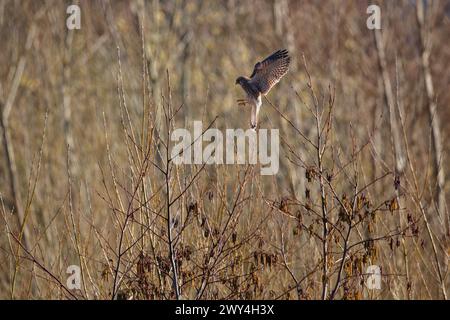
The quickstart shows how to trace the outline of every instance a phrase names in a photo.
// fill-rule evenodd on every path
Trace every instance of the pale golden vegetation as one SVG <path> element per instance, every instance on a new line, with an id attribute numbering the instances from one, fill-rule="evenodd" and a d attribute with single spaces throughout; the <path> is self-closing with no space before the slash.
<path id="1" fill-rule="evenodd" d="M 424 8 L 410 1 L 381 1 L 382 30 L 375 33 L 366 27 L 366 1 L 158 1 L 80 1 L 82 19 L 81 30 L 68 31 L 65 26 L 67 1 L 0 1 L 0 109 L 1 113 L 0 164 L 0 298 L 44 299 L 445 299 L 448 294 L 449 221 L 448 216 L 448 145 L 450 90 L 449 1 L 432 1 Z M 250 73 L 254 63 L 279 48 L 287 48 L 292 58 L 291 70 L 263 102 L 259 127 L 280 129 L 280 172 L 275 176 L 261 176 L 259 165 L 176 165 L 172 162 L 170 132 L 179 127 L 191 128 L 194 120 L 202 120 L 204 128 L 249 128 L 250 111 L 235 104 L 242 93 L 233 83 L 238 74 Z M 364 284 L 370 264 L 382 268 L 382 290 L 369 290 Z M 67 266 L 79 265 L 82 272 L 81 290 L 67 289 Z"/>

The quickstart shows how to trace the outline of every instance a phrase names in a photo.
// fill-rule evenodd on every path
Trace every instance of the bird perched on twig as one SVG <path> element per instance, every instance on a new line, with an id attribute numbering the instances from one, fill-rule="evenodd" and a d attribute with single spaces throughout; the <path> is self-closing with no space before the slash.
<path id="1" fill-rule="evenodd" d="M 256 129 L 258 121 L 258 116 L 262 102 L 262 95 L 267 95 L 271 88 L 280 81 L 283 76 L 287 73 L 290 61 L 290 58 L 286 49 L 278 50 L 262 61 L 255 64 L 254 69 L 250 77 L 241 76 L 237 78 L 235 84 L 239 84 L 247 94 L 247 99 L 238 99 L 237 101 L 239 105 L 244 105 L 249 104 L 252 106 L 251 117 L 251 128 Z"/>

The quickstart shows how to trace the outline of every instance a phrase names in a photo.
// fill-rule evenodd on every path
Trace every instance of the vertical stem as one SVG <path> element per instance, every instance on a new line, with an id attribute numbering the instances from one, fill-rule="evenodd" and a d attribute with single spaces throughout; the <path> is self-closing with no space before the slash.
<path id="1" fill-rule="evenodd" d="M 322 175 L 323 175 L 322 159 L 319 151 L 318 159 L 319 163 L 319 178 L 321 197 L 322 216 L 323 226 L 323 237 L 322 241 L 323 261 L 322 287 L 322 300 L 326 299 L 328 295 L 328 256 L 327 258 L 328 250 L 328 231 L 327 222 L 328 216 L 325 197 L 325 192 Z M 320 148 L 320 136 L 317 143 Z"/>
<path id="2" fill-rule="evenodd" d="M 24 222 L 24 212 L 22 204 L 21 199 L 17 169 L 15 162 L 14 150 L 13 148 L 9 130 L 8 121 L 2 115 L 0 118 L 0 126 L 2 130 L 2 134 L 3 146 L 5 153 L 7 164 L 7 169 L 9 177 L 9 182 L 11 193 L 14 203 L 17 218 L 19 229 Z M 24 225 L 23 235 L 20 240 L 21 240 L 25 247 L 27 247 L 27 240 L 29 237 L 29 233 L 28 229 L 26 225 Z"/>
<path id="3" fill-rule="evenodd" d="M 322 222 L 323 223 L 322 244 L 323 263 L 322 270 L 322 293 L 321 298 L 322 300 L 327 299 L 328 295 L 328 232 L 328 228 L 327 223 L 328 215 L 326 203 L 326 198 L 323 177 L 322 148 L 321 126 L 321 122 L 317 100 L 315 99 L 316 110 L 316 114 L 317 138 L 317 157 L 319 173 L 319 179 L 321 198 Z"/>
<path id="4" fill-rule="evenodd" d="M 450 232 L 448 215 L 446 212 L 446 203 L 444 187 L 445 187 L 445 173 L 444 168 L 441 164 L 443 163 L 443 150 L 440 129 L 440 120 L 437 111 L 437 107 L 432 77 L 430 67 L 429 56 L 430 58 L 429 44 L 426 43 L 426 33 L 424 13 L 424 6 L 422 1 L 418 0 L 416 3 L 416 9 L 417 21 L 419 28 L 419 34 L 421 57 L 421 61 L 427 97 L 429 118 L 432 131 L 433 158 L 434 170 L 436 176 L 437 188 L 436 198 L 438 206 L 439 215 L 442 219 L 445 226 L 445 231 L 448 236 Z"/>
<path id="5" fill-rule="evenodd" d="M 174 249 L 172 235 L 171 219 L 171 215 L 170 184 L 170 154 L 169 156 L 170 148 L 170 136 L 172 120 L 171 103 L 171 91 L 169 73 L 167 72 L 168 89 L 169 93 L 168 105 L 167 110 L 165 113 L 167 130 L 166 152 L 166 166 L 164 176 L 165 174 L 166 198 L 167 204 L 166 208 L 167 218 L 168 244 L 169 248 L 169 258 L 171 262 L 173 273 L 173 285 L 177 301 L 180 299 L 180 291 L 178 283 L 178 274 L 177 269 Z"/>
<path id="6" fill-rule="evenodd" d="M 175 292 L 177 300 L 180 300 L 180 295 L 178 283 L 178 277 L 175 259 L 174 252 L 173 242 L 171 230 L 171 223 L 170 200 L 170 192 L 169 179 L 170 181 L 169 172 L 168 166 L 165 175 L 166 184 L 167 202 L 167 223 L 168 235 L 169 257 L 171 263 L 173 271 L 173 285 Z M 169 160 L 167 155 L 167 164 L 169 163 L 168 160 Z M 168 151 L 166 154 L 168 155 Z"/>
<path id="7" fill-rule="evenodd" d="M 406 163 L 406 161 L 400 139 L 400 133 L 398 125 L 398 122 L 394 107 L 394 95 L 388 71 L 384 45 L 381 31 L 376 29 L 374 32 L 374 38 L 377 51 L 379 69 L 380 71 L 384 88 L 384 98 L 389 114 L 389 125 L 394 157 L 395 169 L 397 173 L 401 174 L 404 170 Z"/>

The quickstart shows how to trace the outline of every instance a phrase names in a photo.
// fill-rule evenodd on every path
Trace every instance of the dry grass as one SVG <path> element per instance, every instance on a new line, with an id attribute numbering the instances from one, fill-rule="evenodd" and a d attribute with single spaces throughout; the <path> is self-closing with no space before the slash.
<path id="1" fill-rule="evenodd" d="M 250 15 L 255 2 L 150 2 L 80 1 L 83 29 L 70 32 L 65 29 L 65 5 L 59 2 L 0 1 L 0 34 L 5 45 L 0 56 L 0 103 L 2 114 L 0 178 L 0 298 L 15 299 L 441 299 L 448 295 L 448 212 L 440 209 L 431 124 L 427 111 L 428 101 L 422 69 L 415 8 L 408 2 L 382 2 L 383 32 L 377 40 L 365 26 L 365 3 L 330 2 L 326 7 L 319 3 L 257 1 L 259 15 Z M 179 127 L 191 128 L 193 120 L 202 120 L 204 128 L 248 128 L 248 117 L 233 102 L 242 94 L 233 88 L 234 78 L 267 53 L 286 45 L 294 58 L 290 73 L 263 102 L 261 128 L 280 128 L 280 172 L 274 176 L 261 176 L 259 165 L 175 165 L 171 156 L 170 132 Z M 427 40 L 433 42 L 430 63 L 445 153 L 447 148 L 450 73 L 445 66 L 450 57 L 448 1 L 436 1 L 427 12 Z M 382 290 L 370 290 L 364 285 L 369 265 L 379 265 L 382 270 Z M 66 284 L 68 265 L 79 265 L 82 272 L 81 290 L 70 290 Z M 449 171 L 448 163 L 440 158 L 441 170 Z"/>

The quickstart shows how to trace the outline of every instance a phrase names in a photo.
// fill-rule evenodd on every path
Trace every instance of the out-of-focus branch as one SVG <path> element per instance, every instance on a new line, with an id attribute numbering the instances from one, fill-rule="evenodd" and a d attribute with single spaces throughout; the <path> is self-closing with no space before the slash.
<path id="1" fill-rule="evenodd" d="M 2 130 L 2 136 L 3 148 L 5 151 L 5 155 L 7 163 L 7 169 L 9 177 L 9 185 L 15 208 L 17 219 L 19 227 L 24 219 L 24 213 L 22 204 L 21 199 L 17 169 L 15 162 L 15 156 L 8 125 L 8 119 L 3 116 L 0 119 L 0 126 Z M 22 241 L 27 248 L 28 231 L 25 225 Z M 3 111 L 3 105 L 0 101 L 0 111 Z"/>
<path id="2" fill-rule="evenodd" d="M 384 88 L 384 96 L 385 102 L 388 108 L 389 114 L 389 119 L 391 138 L 394 150 L 395 164 L 396 171 L 399 175 L 402 173 L 405 167 L 406 163 L 404 154 L 403 149 L 400 142 L 400 132 L 397 118 L 394 107 L 394 96 L 392 87 L 387 67 L 384 44 L 383 41 L 381 31 L 375 28 L 374 33 L 374 39 L 377 50 L 378 62 Z"/>
<path id="3" fill-rule="evenodd" d="M 274 26 L 276 34 L 283 41 L 283 45 L 287 47 L 292 56 L 296 56 L 295 34 L 292 21 L 293 19 L 289 11 L 289 4 L 287 0 L 282 0 L 280 1 L 274 1 L 273 5 L 274 19 Z M 294 168 L 293 163 L 287 162 L 288 177 L 291 181 L 291 185 L 293 192 L 297 198 L 300 198 L 304 191 L 305 187 L 305 174 L 303 168 Z M 287 95 L 285 103 L 286 103 L 286 110 L 291 110 L 292 114 L 288 115 L 295 124 L 295 127 L 299 127 L 302 122 L 302 112 L 297 103 L 295 95 Z M 298 74 L 298 66 L 297 59 L 292 59 L 289 69 L 292 76 Z M 295 92 L 301 92 L 300 82 L 294 80 L 291 85 Z M 281 126 L 285 131 L 288 127 L 288 123 L 281 121 Z M 300 149 L 299 152 L 304 151 Z"/>
<path id="4" fill-rule="evenodd" d="M 66 34 L 64 40 L 62 70 L 61 92 L 63 120 L 63 128 L 65 145 L 72 151 L 67 154 L 69 158 L 67 162 L 68 167 L 67 169 L 71 177 L 76 179 L 78 171 L 76 165 L 77 164 L 76 157 L 76 149 L 74 143 L 72 117 L 72 110 L 70 86 L 72 65 L 72 46 L 74 35 L 74 31 L 70 30 L 66 30 Z M 72 191 L 70 197 L 73 197 Z"/>
<path id="5" fill-rule="evenodd" d="M 18 225 L 21 226 L 24 221 L 24 212 L 21 197 L 18 174 L 15 159 L 14 149 L 9 130 L 9 116 L 16 98 L 20 82 L 26 66 L 26 54 L 31 47 L 35 32 L 35 24 L 33 23 L 28 33 L 24 51 L 17 64 L 12 84 L 5 103 L 0 100 L 0 125 L 2 132 L 3 150 L 4 148 L 7 164 L 7 168 L 11 193 L 17 215 Z M 29 231 L 26 225 L 23 228 L 23 233 L 20 240 L 27 248 L 27 240 L 29 237 Z"/>
<path id="6" fill-rule="evenodd" d="M 430 42 L 426 35 L 424 11 L 424 6 L 422 1 L 416 1 L 416 14 L 419 31 L 421 62 L 427 98 L 428 110 L 432 132 L 432 138 L 434 151 L 432 156 L 433 158 L 434 171 L 436 176 L 437 188 L 436 199 L 437 201 L 439 214 L 446 226 L 446 233 L 449 234 L 448 215 L 446 211 L 445 189 L 445 173 L 444 168 L 442 165 L 444 156 L 443 151 L 440 129 L 440 120 L 437 111 L 437 106 L 430 66 L 429 58 L 430 56 Z"/>

